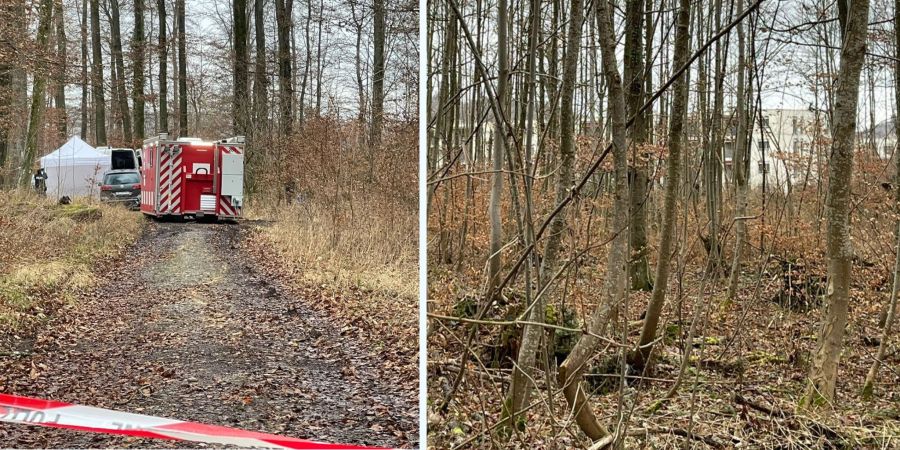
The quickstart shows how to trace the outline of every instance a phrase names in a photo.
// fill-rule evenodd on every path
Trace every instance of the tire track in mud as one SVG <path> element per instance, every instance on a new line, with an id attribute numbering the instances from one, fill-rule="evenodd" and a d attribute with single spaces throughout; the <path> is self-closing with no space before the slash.
<path id="1" fill-rule="evenodd" d="M 409 398 L 410 387 L 403 384 L 404 374 L 391 373 L 365 344 L 341 334 L 330 320 L 307 306 L 275 278 L 256 270 L 241 250 L 241 226 L 223 224 L 153 223 L 93 292 L 84 295 L 77 306 L 62 311 L 39 337 L 31 356 L 0 362 L 0 383 L 3 391 L 141 413 L 236 427 L 324 441 L 397 447 L 416 445 L 417 398 Z M 173 441 L 153 441 L 0 423 L 0 447 L 190 447 L 198 445 Z"/>

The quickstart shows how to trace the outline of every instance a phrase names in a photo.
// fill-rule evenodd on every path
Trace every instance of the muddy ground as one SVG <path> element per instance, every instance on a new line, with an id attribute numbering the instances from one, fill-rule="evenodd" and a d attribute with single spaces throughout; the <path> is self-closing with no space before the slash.
<path id="1" fill-rule="evenodd" d="M 340 325 L 296 296 L 274 275 L 260 272 L 242 249 L 243 235 L 240 224 L 153 223 L 119 263 L 112 264 L 94 292 L 84 294 L 74 306 L 62 310 L 21 354 L 0 358 L 0 391 L 164 417 L 222 425 L 322 441 L 395 447 L 416 445 L 417 400 L 407 374 L 401 374 L 356 337 L 342 334 Z M 192 443 L 146 440 L 2 423 L 0 427 L 0 447 L 197 447 Z"/>

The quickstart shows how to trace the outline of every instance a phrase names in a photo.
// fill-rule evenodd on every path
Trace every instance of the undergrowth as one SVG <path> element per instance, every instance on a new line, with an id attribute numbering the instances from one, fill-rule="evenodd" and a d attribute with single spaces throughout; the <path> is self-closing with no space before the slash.
<path id="1" fill-rule="evenodd" d="M 0 325 L 4 330 L 15 333 L 30 329 L 48 317 L 54 309 L 73 300 L 75 292 L 90 287 L 95 279 L 94 271 L 101 261 L 117 256 L 139 235 L 143 222 L 140 214 L 115 206 L 75 202 L 69 205 L 58 205 L 52 201 L 23 191 L 0 191 Z"/>
<path id="2" fill-rule="evenodd" d="M 680 200 L 677 212 L 677 247 L 652 368 L 640 373 L 623 364 L 621 349 L 635 345 L 650 293 L 630 291 L 586 371 L 589 405 L 605 425 L 625 431 L 625 448 L 895 448 L 900 437 L 898 352 L 895 331 L 871 399 L 865 400 L 858 393 L 876 351 L 881 330 L 879 319 L 889 299 L 893 277 L 895 216 L 891 191 L 883 187 L 883 162 L 875 168 L 860 167 L 854 177 L 852 305 L 841 359 L 836 403 L 820 416 L 796 409 L 807 381 L 824 305 L 821 295 L 826 284 L 824 193 L 814 183 L 794 185 L 791 192 L 751 192 L 746 245 L 736 300 L 725 298 L 734 241 L 730 192 L 725 194 L 721 234 L 723 271 L 707 277 L 707 252 L 703 242 L 709 233 L 702 195 L 694 192 Z M 473 177 L 471 194 L 467 194 L 466 179 L 451 172 L 432 198 L 429 221 L 429 312 L 435 315 L 429 326 L 429 442 L 436 448 L 586 448 L 593 444 L 578 428 L 556 383 L 557 366 L 565 355 L 541 354 L 528 410 L 521 418 L 525 429 L 502 427 L 503 408 L 522 328 L 508 325 L 525 304 L 523 272 L 509 281 L 501 296 L 488 303 L 483 296 L 489 250 L 489 177 Z M 612 197 L 606 182 L 594 193 L 592 184 L 565 211 L 568 226 L 560 255 L 570 265 L 547 294 L 547 303 L 560 311 L 571 311 L 570 329 L 580 329 L 603 296 Z M 503 278 L 524 251 L 510 190 L 503 189 Z M 656 266 L 663 183 L 656 177 L 648 202 L 648 232 L 651 268 Z M 535 182 L 533 208 L 537 228 L 556 203 L 551 182 Z M 560 351 L 558 330 L 545 331 L 544 340 Z M 688 341 L 693 349 L 683 376 L 678 376 Z M 485 311 L 478 326 L 451 318 L 476 318 L 483 306 Z M 701 311 L 693 336 L 688 336 L 696 310 Z M 667 393 L 679 377 L 683 382 L 673 397 Z M 461 350 L 471 338 L 470 352 Z M 473 172 L 490 169 L 475 165 Z"/>
<path id="3" fill-rule="evenodd" d="M 415 395 L 417 332 L 417 195 L 414 175 L 416 164 L 416 124 L 393 124 L 386 129 L 384 146 L 374 151 L 370 165 L 368 148 L 361 147 L 357 124 L 328 119 L 313 119 L 293 138 L 266 143 L 257 142 L 259 170 L 255 172 L 255 190 L 249 197 L 246 213 L 251 229 L 246 243 L 256 263 L 289 280 L 292 288 L 313 307 L 338 320 L 342 333 L 356 333 L 390 364 L 407 376 L 411 395 Z"/>
<path id="4" fill-rule="evenodd" d="M 304 282 L 342 288 L 351 287 L 411 299 L 416 297 L 417 211 L 415 174 L 416 160 L 415 127 L 396 125 L 386 132 L 384 145 L 376 150 L 370 167 L 368 149 L 359 149 L 359 130 L 356 125 L 326 118 L 311 120 L 303 131 L 289 139 L 263 144 L 269 150 L 261 158 L 271 159 L 273 170 L 257 171 L 257 191 L 251 197 L 247 217 L 273 222 L 268 226 L 260 228 L 260 234 L 279 255 L 283 263 Z"/>

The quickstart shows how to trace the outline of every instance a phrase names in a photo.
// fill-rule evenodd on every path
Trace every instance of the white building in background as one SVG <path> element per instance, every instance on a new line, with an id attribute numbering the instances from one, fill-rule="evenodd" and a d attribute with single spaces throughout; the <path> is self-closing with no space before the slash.
<path id="1" fill-rule="evenodd" d="M 876 125 L 873 130 L 866 130 L 860 133 L 859 140 L 864 143 L 868 143 L 874 145 L 874 149 L 877 155 L 882 159 L 886 160 L 892 158 L 894 154 L 897 142 L 896 130 L 895 125 L 896 118 L 892 118 L 881 122 Z M 874 143 L 870 142 L 874 139 Z"/>
<path id="2" fill-rule="evenodd" d="M 465 151 L 457 156 L 459 163 L 464 165 L 491 164 L 491 159 L 496 122 L 492 113 L 485 99 L 485 104 L 477 106 L 481 109 L 476 113 L 472 111 L 474 106 L 470 101 L 462 100 L 458 107 L 460 115 L 451 126 L 457 147 L 452 151 L 452 156 L 445 153 L 447 149 L 444 145 L 444 137 L 435 126 L 428 129 L 429 143 L 429 151 L 437 168 L 455 157 L 461 148 Z M 542 128 L 535 118 L 532 133 L 531 155 L 536 156 L 540 143 Z M 514 127 L 520 126 L 518 112 L 513 110 L 507 112 L 508 118 Z M 432 114 L 437 114 L 439 109 L 439 99 L 435 96 L 431 101 Z M 524 133 L 516 138 L 522 139 L 518 147 L 524 152 L 526 143 Z"/>
<path id="3" fill-rule="evenodd" d="M 795 187 L 809 175 L 810 182 L 817 180 L 817 156 L 813 144 L 816 139 L 827 135 L 824 113 L 811 111 L 807 109 L 765 109 L 761 111 L 762 121 L 758 115 L 754 117 L 750 148 L 749 186 L 754 189 L 778 190 L 787 191 L 789 182 Z M 733 164 L 735 128 L 730 126 L 724 147 L 725 171 L 731 175 Z"/>

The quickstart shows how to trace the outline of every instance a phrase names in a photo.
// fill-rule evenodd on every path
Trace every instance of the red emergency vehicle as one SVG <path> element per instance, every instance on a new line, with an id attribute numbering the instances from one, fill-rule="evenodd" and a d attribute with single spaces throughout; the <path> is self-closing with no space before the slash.
<path id="1" fill-rule="evenodd" d="M 171 141 L 165 133 L 145 141 L 142 149 L 143 173 L 140 210 L 145 214 L 157 217 L 169 216 L 234 219 L 242 216 L 243 196 L 243 171 L 244 137 L 239 137 L 213 142 L 192 138 L 179 138 Z"/>

